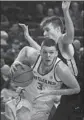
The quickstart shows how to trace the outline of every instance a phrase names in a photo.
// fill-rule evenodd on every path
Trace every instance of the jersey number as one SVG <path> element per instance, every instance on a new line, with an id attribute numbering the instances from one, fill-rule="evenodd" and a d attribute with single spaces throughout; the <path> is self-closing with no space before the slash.
<path id="1" fill-rule="evenodd" d="M 38 82 L 38 84 L 37 88 L 40 90 L 42 90 L 43 86 L 43 84 Z"/>

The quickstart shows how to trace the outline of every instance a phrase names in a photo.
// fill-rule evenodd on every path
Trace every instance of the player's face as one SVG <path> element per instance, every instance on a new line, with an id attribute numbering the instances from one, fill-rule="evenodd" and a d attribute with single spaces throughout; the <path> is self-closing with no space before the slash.
<path id="1" fill-rule="evenodd" d="M 48 23 L 50 24 L 46 24 L 46 25 L 43 29 L 44 33 L 43 33 L 45 37 L 48 37 L 56 41 L 58 40 L 58 34 L 59 30 L 58 27 L 54 27 L 52 23 Z"/>
<path id="2" fill-rule="evenodd" d="M 55 46 L 47 47 L 49 46 L 43 46 L 41 50 L 41 54 L 43 63 L 48 66 L 52 65 L 53 63 L 53 62 L 58 54 L 57 50 L 56 50 Z"/>

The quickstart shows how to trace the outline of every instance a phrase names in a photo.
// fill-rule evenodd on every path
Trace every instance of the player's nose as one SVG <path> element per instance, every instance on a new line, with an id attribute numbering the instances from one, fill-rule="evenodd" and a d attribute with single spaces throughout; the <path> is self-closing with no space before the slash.
<path id="1" fill-rule="evenodd" d="M 47 53 L 47 56 L 50 57 L 50 53 Z"/>

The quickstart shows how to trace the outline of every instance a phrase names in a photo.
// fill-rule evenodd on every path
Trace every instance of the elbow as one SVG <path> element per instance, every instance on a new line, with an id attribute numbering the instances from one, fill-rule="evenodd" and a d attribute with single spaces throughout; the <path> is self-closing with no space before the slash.
<path id="1" fill-rule="evenodd" d="M 68 41 L 67 39 L 68 44 L 72 44 L 74 39 L 74 34 L 68 34 Z"/>
<path id="2" fill-rule="evenodd" d="M 80 90 L 80 85 L 78 88 L 78 93 L 79 93 L 81 89 Z"/>
<path id="3" fill-rule="evenodd" d="M 76 94 L 80 93 L 80 87 L 79 85 L 76 89 Z"/>

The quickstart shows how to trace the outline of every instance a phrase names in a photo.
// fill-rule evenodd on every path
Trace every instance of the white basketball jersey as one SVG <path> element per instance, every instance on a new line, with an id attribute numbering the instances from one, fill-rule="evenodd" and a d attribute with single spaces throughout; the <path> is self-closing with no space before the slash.
<path id="1" fill-rule="evenodd" d="M 39 56 L 34 66 L 33 65 L 33 69 L 34 77 L 32 83 L 27 87 L 25 88 L 24 95 L 25 99 L 21 99 L 21 100 L 17 107 L 17 111 L 20 109 L 22 109 L 22 105 L 23 106 L 26 108 L 28 108 L 27 113 L 28 114 L 21 112 L 19 113 L 22 115 L 18 116 L 18 118 L 24 115 L 23 119 L 22 120 L 26 118 L 26 114 L 27 115 L 27 119 L 30 120 L 48 120 L 48 117 L 52 108 L 54 104 L 54 100 L 56 96 L 54 95 L 50 95 L 42 97 L 36 98 L 41 94 L 39 93 L 43 90 L 53 90 L 60 89 L 62 85 L 62 81 L 58 79 L 58 77 L 54 74 L 56 74 L 55 72 L 55 68 L 58 63 L 59 61 L 60 63 L 60 59 L 58 58 L 57 58 L 53 67 L 51 71 L 50 71 L 46 74 L 42 75 L 39 73 L 39 69 L 41 62 L 41 56 Z M 17 115 L 18 115 L 18 114 L 16 111 Z M 15 116 L 16 118 L 16 113 Z"/>
<path id="2" fill-rule="evenodd" d="M 32 83 L 26 88 L 27 94 L 27 96 L 25 93 L 25 95 L 30 102 L 31 103 L 33 103 L 33 100 L 38 96 L 39 96 L 41 91 L 44 90 L 53 90 L 60 89 L 62 85 L 62 81 L 58 79 L 57 75 L 55 78 L 55 68 L 57 64 L 60 60 L 61 59 L 57 58 L 53 68 L 51 71 L 46 74 L 42 75 L 39 73 L 39 69 L 41 62 L 41 57 L 40 55 L 36 62 L 34 66 L 33 67 L 34 79 Z M 46 108 L 49 109 L 46 107 L 50 107 L 50 109 L 53 105 L 54 101 L 52 99 L 57 96 L 52 95 L 48 95 L 50 96 L 40 97 L 36 100 L 37 104 L 37 107 L 38 105 L 40 110 L 40 107 L 46 109 Z M 48 104 L 43 104 L 46 103 Z"/>

